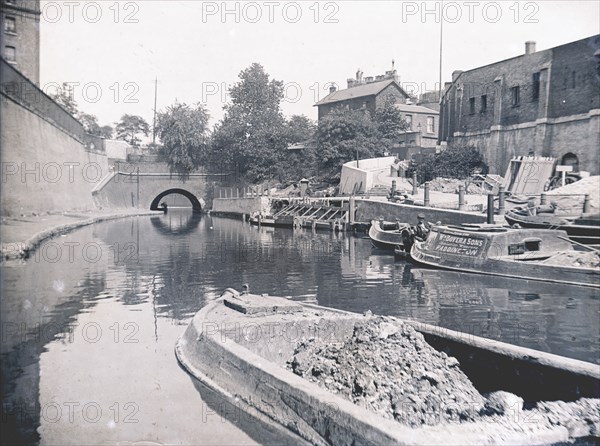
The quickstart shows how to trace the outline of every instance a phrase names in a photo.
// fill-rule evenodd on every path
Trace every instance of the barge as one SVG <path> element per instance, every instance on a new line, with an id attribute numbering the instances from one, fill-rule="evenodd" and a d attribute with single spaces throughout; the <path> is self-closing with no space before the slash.
<path id="1" fill-rule="evenodd" d="M 411 250 L 411 258 L 417 262 L 425 265 L 458 271 L 490 275 L 600 288 L 600 267 L 598 251 L 588 248 L 588 252 L 576 251 L 564 231 L 545 229 L 519 229 L 487 225 L 446 226 L 440 225 L 432 227 L 427 239 L 421 242 L 415 241 Z M 584 256 L 592 257 L 594 261 L 592 265 L 575 266 Z M 570 261 L 574 265 L 565 265 Z"/>
<path id="2" fill-rule="evenodd" d="M 570 239 L 579 243 L 596 247 L 600 247 L 600 214 L 593 214 L 583 215 L 577 218 L 569 219 L 555 215 L 551 213 L 540 213 L 536 215 L 529 215 L 526 208 L 518 208 L 506 212 L 504 216 L 510 226 L 517 224 L 523 228 L 555 229 L 565 231 Z"/>
<path id="3" fill-rule="evenodd" d="M 383 417 L 319 386 L 295 374 L 286 367 L 299 344 L 312 337 L 323 337 L 328 343 L 343 342 L 353 335 L 356 325 L 374 316 L 357 314 L 265 295 L 240 294 L 228 288 L 221 297 L 210 302 L 197 313 L 177 343 L 175 351 L 180 364 L 196 379 L 235 405 L 284 427 L 295 444 L 340 445 L 373 444 L 530 444 L 547 444 L 570 441 L 576 438 L 597 435 L 586 420 L 573 420 L 569 429 L 559 423 L 537 421 L 532 423 L 530 410 L 523 410 L 517 418 L 510 417 L 509 426 L 495 418 L 485 421 L 462 422 L 414 428 Z M 599 365 L 571 359 L 411 321 L 402 321 L 412 325 L 429 345 L 454 357 L 479 391 L 504 390 L 517 393 L 529 408 L 535 406 L 536 402 L 556 400 L 575 401 L 581 398 L 592 398 L 592 405 L 598 405 L 600 377 Z"/>
<path id="4" fill-rule="evenodd" d="M 371 223 L 368 234 L 374 247 L 379 249 L 390 250 L 394 250 L 399 255 L 402 253 L 408 254 L 406 247 L 409 246 L 412 235 L 410 224 L 397 222 L 393 223 L 380 220 L 373 220 Z"/>

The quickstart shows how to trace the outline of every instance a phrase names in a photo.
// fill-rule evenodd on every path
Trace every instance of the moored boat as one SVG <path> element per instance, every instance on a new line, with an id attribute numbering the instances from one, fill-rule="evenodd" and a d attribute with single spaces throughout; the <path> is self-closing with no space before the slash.
<path id="1" fill-rule="evenodd" d="M 549 423 L 540 419 L 543 413 L 517 409 L 519 416 L 508 416 L 508 424 L 496 416 L 473 421 L 411 427 L 381 416 L 294 373 L 287 367 L 298 346 L 310 339 L 321 339 L 328 344 L 340 344 L 355 336 L 357 326 L 375 318 L 274 297 L 244 294 L 228 289 L 220 298 L 210 302 L 197 313 L 176 346 L 176 355 L 183 367 L 194 377 L 223 396 L 237 408 L 259 415 L 287 428 L 295 443 L 328 444 L 546 444 L 562 442 L 594 434 L 584 420 L 573 420 L 569 430 L 555 420 Z M 455 368 L 458 363 L 478 390 L 489 392 L 501 389 L 518 394 L 530 408 L 538 402 L 556 400 L 575 401 L 581 398 L 599 398 L 600 373 L 596 365 L 415 322 L 394 320 L 409 325 L 432 347 L 445 355 L 438 356 Z M 386 322 L 381 336 L 394 336 L 393 324 Z M 439 379 L 434 373 L 424 372 L 427 379 Z M 597 406 L 598 401 L 593 399 L 592 406 Z"/>
<path id="2" fill-rule="evenodd" d="M 589 248 L 587 252 L 576 251 L 564 231 L 545 229 L 520 229 L 486 225 L 440 226 L 432 227 L 428 237 L 424 242 L 415 241 L 410 253 L 413 260 L 426 265 L 459 271 L 532 280 L 537 280 L 600 288 L 600 267 L 598 251 Z"/>
<path id="3" fill-rule="evenodd" d="M 260 213 L 255 213 L 250 216 L 248 220 L 250 224 L 254 225 L 263 226 L 276 226 L 276 221 L 273 215 L 263 215 Z"/>
<path id="4" fill-rule="evenodd" d="M 369 229 L 369 236 L 373 245 L 374 246 L 379 249 L 392 250 L 399 255 L 404 252 L 404 253 L 408 254 L 406 247 L 409 246 L 411 238 L 411 226 L 406 223 L 395 222 L 393 223 L 380 220 L 373 220 Z"/>
<path id="5" fill-rule="evenodd" d="M 517 224 L 523 228 L 557 229 L 565 231 L 570 239 L 576 242 L 596 247 L 600 247 L 600 214 L 589 214 L 583 215 L 575 219 L 570 219 L 550 213 L 539 213 L 535 215 L 529 215 L 526 208 L 516 208 L 505 213 L 505 219 L 511 225 Z"/>

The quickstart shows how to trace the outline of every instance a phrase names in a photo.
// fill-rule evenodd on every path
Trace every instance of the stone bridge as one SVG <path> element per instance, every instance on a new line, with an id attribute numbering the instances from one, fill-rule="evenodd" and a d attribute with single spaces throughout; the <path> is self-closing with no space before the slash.
<path id="1" fill-rule="evenodd" d="M 222 179 L 226 179 L 228 174 L 215 174 L 193 173 L 184 181 L 177 174 L 152 172 L 148 173 L 136 172 L 112 172 L 96 185 L 92 192 L 95 204 L 101 208 L 134 208 L 156 210 L 160 210 L 159 206 L 164 197 L 173 194 L 183 195 L 191 204 L 194 211 L 200 213 L 212 199 L 212 191 L 215 183 L 220 184 Z"/>

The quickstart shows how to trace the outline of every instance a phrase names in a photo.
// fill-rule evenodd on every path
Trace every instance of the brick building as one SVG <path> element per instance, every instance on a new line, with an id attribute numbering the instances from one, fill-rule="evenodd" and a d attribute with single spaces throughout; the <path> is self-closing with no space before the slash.
<path id="1" fill-rule="evenodd" d="M 584 170 L 599 174 L 600 139 L 600 34 L 577 41 L 542 51 L 536 52 L 534 42 L 526 42 L 525 54 L 468 71 L 454 71 L 451 83 L 446 83 L 440 111 L 439 142 L 447 142 L 449 146 L 475 145 L 482 151 L 493 173 L 503 174 L 513 156 L 535 155 L 556 157 L 561 164 L 572 164 L 576 170 Z"/>
<path id="2" fill-rule="evenodd" d="M 338 90 L 334 87 L 330 87 L 330 94 L 314 105 L 318 107 L 318 119 L 320 120 L 335 108 L 344 107 L 352 109 L 365 109 L 372 113 L 379 107 L 384 104 L 388 97 L 393 97 L 397 103 L 406 103 L 409 96 L 400 85 L 396 70 L 387 71 L 385 75 L 373 77 L 363 77 L 363 73 L 359 69 L 356 74 L 356 78 L 351 78 L 347 80 L 348 89 Z"/>
<path id="3" fill-rule="evenodd" d="M 0 0 L 0 4 L 2 23 L 2 29 L 0 33 L 0 46 L 3 58 L 34 83 L 39 85 L 39 78 L 40 66 L 39 62 L 40 46 L 40 0 Z"/>
<path id="4" fill-rule="evenodd" d="M 414 145 L 420 147 L 434 147 L 437 145 L 438 131 L 438 124 L 439 112 L 421 105 L 414 105 L 410 104 L 396 104 L 396 108 L 400 111 L 403 118 L 408 124 L 408 128 L 404 140 L 399 142 L 402 145 Z"/>

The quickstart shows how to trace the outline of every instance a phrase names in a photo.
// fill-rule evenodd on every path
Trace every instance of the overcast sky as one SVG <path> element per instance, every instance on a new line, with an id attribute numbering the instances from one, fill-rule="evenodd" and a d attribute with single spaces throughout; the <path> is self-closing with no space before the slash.
<path id="1" fill-rule="evenodd" d="M 154 78 L 158 78 L 158 111 L 175 102 L 206 103 L 214 123 L 222 117 L 227 87 L 237 81 L 239 72 L 254 62 L 261 63 L 270 76 L 286 83 L 286 99 L 282 108 L 286 115 L 303 114 L 315 120 L 318 112 L 313 104 L 327 94 L 330 81 L 345 88 L 347 77 L 354 77 L 358 67 L 368 76 L 375 76 L 391 69 L 392 59 L 404 86 L 418 93 L 436 88 L 439 76 L 440 20 L 443 16 L 443 82 L 449 81 L 453 70 L 469 69 L 522 54 L 526 40 L 536 41 L 538 51 L 600 33 L 599 1 L 512 1 L 376 2 L 372 1 L 304 2 L 271 1 L 259 2 L 143 1 L 103 1 L 95 2 L 42 1 L 41 38 L 41 86 L 50 94 L 62 82 L 75 82 L 75 97 L 81 110 L 98 116 L 101 124 L 113 124 L 125 113 L 142 115 L 151 125 L 154 96 Z"/>

